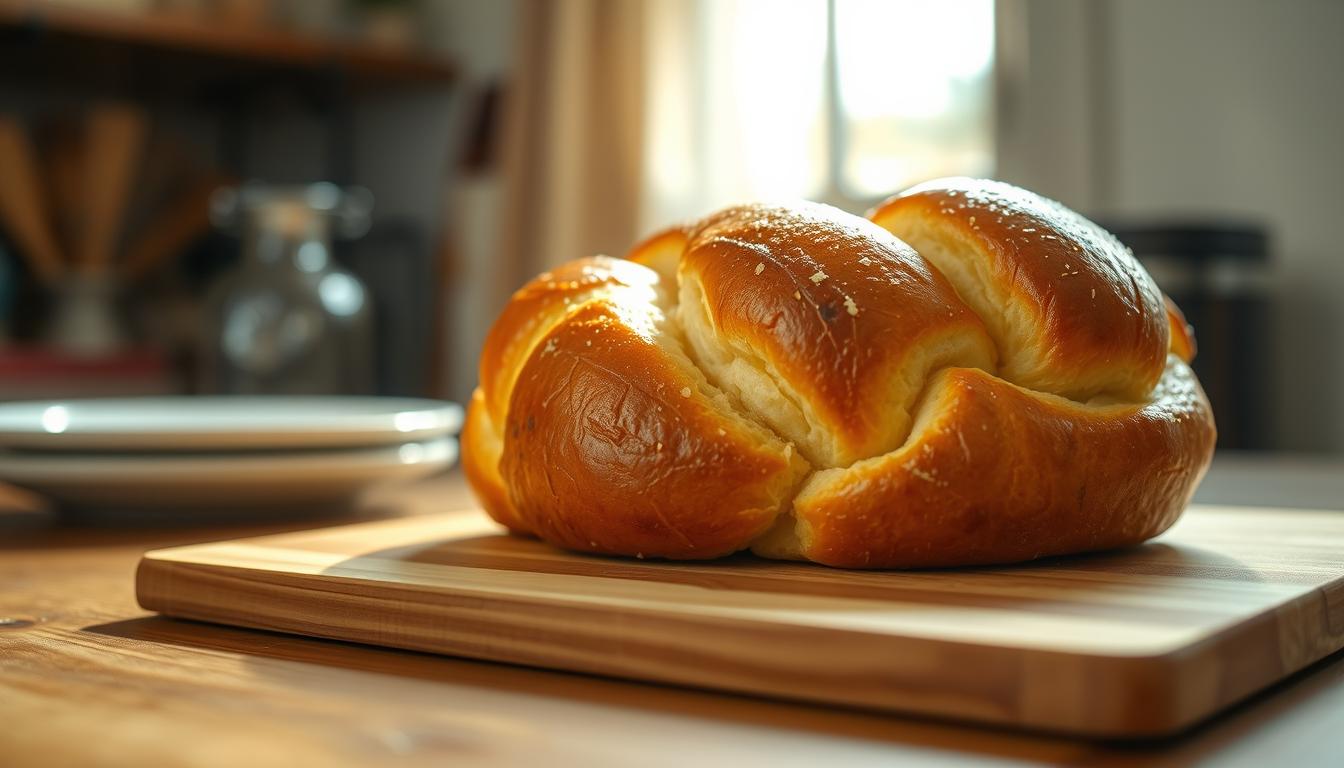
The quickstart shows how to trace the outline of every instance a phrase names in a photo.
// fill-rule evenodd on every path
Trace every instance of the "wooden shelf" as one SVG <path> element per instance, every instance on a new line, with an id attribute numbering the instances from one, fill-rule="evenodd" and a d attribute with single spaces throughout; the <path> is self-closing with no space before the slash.
<path id="1" fill-rule="evenodd" d="M 268 27 L 225 23 L 181 14 L 118 13 L 42 2 L 19 2 L 0 0 L 0 48 L 9 47 L 15 37 L 74 44 L 62 47 L 68 49 L 110 48 L 123 49 L 135 54 L 161 54 L 213 60 L 251 67 L 320 72 L 339 71 L 359 80 L 411 84 L 445 84 L 451 82 L 457 71 L 451 62 L 433 55 L 352 41 L 324 38 Z"/>

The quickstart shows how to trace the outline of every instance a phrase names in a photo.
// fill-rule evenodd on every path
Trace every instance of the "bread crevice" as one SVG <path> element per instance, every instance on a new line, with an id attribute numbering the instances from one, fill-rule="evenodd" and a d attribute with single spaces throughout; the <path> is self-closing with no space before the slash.
<path id="1" fill-rule="evenodd" d="M 760 437 L 783 444 L 787 452 L 798 452 L 792 463 L 803 462 L 806 468 L 801 472 L 795 472 L 791 482 L 777 501 L 774 519 L 761 535 L 743 545 L 742 550 L 748 549 L 774 529 L 781 516 L 790 514 L 792 500 L 815 471 L 815 465 L 811 458 L 802 453 L 796 443 L 772 428 L 770 424 L 759 419 L 730 392 L 712 377 L 711 373 L 696 357 L 694 347 L 689 341 L 680 316 L 679 293 L 676 286 L 662 286 L 657 303 L 662 315 L 659 325 L 660 334 L 658 340 L 663 351 L 695 375 L 701 392 L 723 412 L 730 415 L 739 425 L 757 433 Z M 660 273 L 660 284 L 667 276 Z"/>

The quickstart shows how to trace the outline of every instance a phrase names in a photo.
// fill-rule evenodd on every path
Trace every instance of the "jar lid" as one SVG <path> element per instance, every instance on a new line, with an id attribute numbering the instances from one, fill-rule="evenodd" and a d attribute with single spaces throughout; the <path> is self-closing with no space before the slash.
<path id="1" fill-rule="evenodd" d="M 211 218 L 215 225 L 226 230 L 239 231 L 247 220 L 257 221 L 265 228 L 293 235 L 309 231 L 316 227 L 325 231 L 329 221 L 339 236 L 349 239 L 361 237 L 369 228 L 373 201 L 371 193 L 362 187 L 342 188 L 327 182 L 299 185 L 273 185 L 254 180 L 237 187 L 222 188 L 215 191 L 211 201 Z"/>

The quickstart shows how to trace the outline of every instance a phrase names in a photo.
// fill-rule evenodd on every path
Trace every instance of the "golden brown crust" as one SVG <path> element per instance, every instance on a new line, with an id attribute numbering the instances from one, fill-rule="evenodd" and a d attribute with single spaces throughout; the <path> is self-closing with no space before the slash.
<path id="1" fill-rule="evenodd" d="M 565 547 L 591 552 L 688 559 L 713 558 L 745 548 L 774 522 L 806 467 L 788 445 L 735 415 L 671 341 L 660 337 L 658 309 L 634 303 L 594 303 L 582 308 L 550 334 L 524 365 L 510 405 L 500 470 L 521 521 L 542 538 Z"/>
<path id="2" fill-rule="evenodd" d="M 995 351 L 982 322 L 957 297 L 949 284 L 909 247 L 872 223 L 826 206 L 806 205 L 791 207 L 748 205 L 729 208 L 707 219 L 691 236 L 680 264 L 683 311 L 696 311 L 691 305 L 701 301 L 714 337 L 696 348 L 702 357 L 713 354 L 704 346 L 726 347 L 729 354 L 753 359 L 789 390 L 792 399 L 808 403 L 810 420 L 835 440 L 830 450 L 813 449 L 809 459 L 832 467 L 896 448 L 908 433 L 910 411 L 929 371 L 951 365 L 993 368 Z M 774 414 L 763 407 L 752 410 L 767 423 Z M 774 427 L 800 443 L 804 439 L 777 423 Z"/>
<path id="3" fill-rule="evenodd" d="M 483 391 L 479 387 L 474 390 L 461 437 L 463 471 L 482 506 L 492 518 L 515 533 L 528 534 L 532 531 L 518 516 L 508 498 L 508 492 L 499 473 L 499 461 L 502 451 L 499 433 L 491 422 Z"/>
<path id="4" fill-rule="evenodd" d="M 493 326 L 484 343 L 480 363 L 480 383 L 493 422 L 502 423 L 517 370 L 540 338 L 565 316 L 593 297 L 602 296 L 613 290 L 633 290 L 653 302 L 658 279 L 656 273 L 623 260 L 599 256 L 572 261 L 540 275 L 515 293 Z"/>
<path id="5" fill-rule="evenodd" d="M 1138 543 L 1174 522 L 1210 462 L 1215 434 L 1210 407 L 1186 363 L 1194 354 L 1193 332 L 1128 253 L 1105 232 L 1059 205 L 1000 183 L 951 180 L 923 186 L 887 202 L 872 214 L 881 225 L 911 238 L 919 252 L 872 223 L 822 206 L 740 206 L 647 239 L 624 262 L 600 257 L 566 264 L 520 290 L 489 334 L 463 440 L 466 474 L 490 514 L 512 530 L 589 552 L 687 559 L 715 557 L 748 547 L 765 556 L 800 558 L 844 567 L 913 567 L 996 563 Z"/>
<path id="6" fill-rule="evenodd" d="M 1187 363 L 1193 360 L 1197 352 L 1197 345 L 1193 329 L 1188 323 L 1179 307 L 1168 297 L 1164 295 L 1164 299 L 1169 326 L 1170 344 L 1171 351 Z"/>
<path id="7" fill-rule="evenodd" d="M 660 231 L 640 242 L 625 255 L 626 259 L 650 268 L 659 274 L 661 280 L 664 285 L 675 285 L 677 268 L 689 236 L 688 226 L 677 226 Z"/>
<path id="8" fill-rule="evenodd" d="M 799 522 L 803 558 L 841 567 L 926 567 L 1010 562 L 1051 555 L 1135 545 L 1167 529 L 1183 510 L 1206 468 L 1216 438 L 1209 406 L 1190 369 L 1174 354 L 1152 400 L 1146 404 L 1091 407 L 1020 388 L 977 370 L 949 369 L 934 379 L 918 437 L 898 451 L 848 468 L 815 474 L 794 501 L 794 514 Z"/>
<path id="9" fill-rule="evenodd" d="M 948 276 L 966 301 L 984 318 L 999 347 L 1001 376 L 1024 386 L 1081 400 L 1103 393 L 1135 400 L 1145 397 L 1161 375 L 1168 346 L 1168 327 L 1162 297 L 1149 276 L 1115 237 L 1085 218 L 1055 202 L 1008 184 L 972 179 L 942 179 L 917 186 L 884 202 L 869 217 L 913 246 Z"/>
<path id="10" fill-rule="evenodd" d="M 487 335 L 480 360 L 480 386 L 475 390 L 467 415 L 462 442 L 464 471 L 487 512 L 498 522 L 518 533 L 531 532 L 513 508 L 497 468 L 502 450 L 502 426 L 507 415 L 508 404 L 519 369 L 543 335 L 586 302 L 616 292 L 632 292 L 648 302 L 658 299 L 657 274 L 626 261 L 599 256 L 572 261 L 537 277 L 515 293 Z"/>

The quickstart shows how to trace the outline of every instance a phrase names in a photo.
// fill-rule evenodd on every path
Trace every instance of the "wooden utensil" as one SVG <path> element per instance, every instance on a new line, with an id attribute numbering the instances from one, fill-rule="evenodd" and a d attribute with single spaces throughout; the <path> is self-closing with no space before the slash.
<path id="1" fill-rule="evenodd" d="M 59 280 L 63 272 L 60 250 L 52 231 L 32 145 L 24 129 L 12 118 L 0 116 L 0 218 L 34 273 L 44 284 L 52 285 Z"/>
<path id="2" fill-rule="evenodd" d="M 202 177 L 214 172 L 194 147 L 189 146 L 179 137 L 168 131 L 161 131 L 151 128 L 145 153 L 135 180 L 128 204 L 123 229 L 128 244 L 145 235 L 154 220 L 161 218 L 165 209 L 175 205 L 182 195 L 190 192 L 192 185 Z"/>
<path id="3" fill-rule="evenodd" d="M 93 108 L 88 120 L 85 150 L 85 227 L 75 261 L 82 272 L 103 273 L 109 270 L 120 234 L 131 184 L 138 165 L 146 130 L 146 119 L 141 111 L 127 105 L 109 104 Z"/>
<path id="4" fill-rule="evenodd" d="M 1336 512 L 1208 507 L 1191 509 L 1171 531 L 1141 548 L 1006 567 L 914 572 L 859 572 L 741 557 L 708 563 L 664 563 L 569 554 L 532 540 L 508 537 L 478 512 L 423 517 L 148 552 L 138 568 L 137 593 L 141 606 L 174 616 L 402 648 L 855 707 L 902 711 L 1101 736 L 1149 736 L 1180 731 L 1344 646 L 1344 516 Z"/>
<path id="5" fill-rule="evenodd" d="M 66 115 L 40 122 L 36 130 L 38 154 L 48 194 L 47 198 L 54 232 L 61 251 L 67 258 L 78 248 L 83 236 L 85 209 L 83 176 L 84 172 L 83 148 L 84 140 L 83 120 L 74 116 Z"/>
<path id="6" fill-rule="evenodd" d="M 133 240 L 127 249 L 124 264 L 124 276 L 129 280 L 140 279 L 181 252 L 210 229 L 209 204 L 212 193 L 220 187 L 232 183 L 229 178 L 221 175 L 209 175 L 196 181 L 170 204 L 158 212 L 137 238 Z"/>

